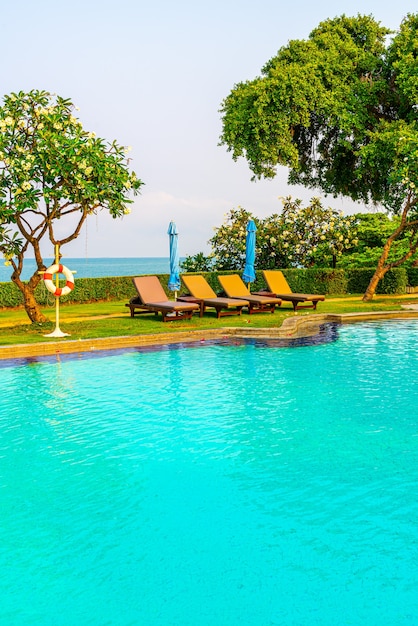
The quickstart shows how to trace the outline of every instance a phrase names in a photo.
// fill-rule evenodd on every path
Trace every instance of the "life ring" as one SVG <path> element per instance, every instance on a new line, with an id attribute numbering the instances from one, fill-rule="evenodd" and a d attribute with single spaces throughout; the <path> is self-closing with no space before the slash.
<path id="1" fill-rule="evenodd" d="M 73 290 L 74 286 L 74 278 L 72 273 L 69 269 L 64 266 L 60 264 L 53 264 L 48 268 L 43 275 L 43 279 L 46 287 L 54 296 L 58 297 L 67 295 Z M 66 279 L 66 285 L 62 288 L 56 286 L 52 279 L 53 274 L 58 273 L 63 273 Z"/>

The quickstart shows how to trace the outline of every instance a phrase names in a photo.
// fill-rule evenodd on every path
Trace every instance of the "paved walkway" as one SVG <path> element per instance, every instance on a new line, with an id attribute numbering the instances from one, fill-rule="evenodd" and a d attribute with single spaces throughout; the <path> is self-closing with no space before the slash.
<path id="1" fill-rule="evenodd" d="M 418 311 L 418 304 L 412 303 L 408 303 L 410 304 L 403 304 L 401 305 L 402 309 L 409 310 L 411 310 Z"/>

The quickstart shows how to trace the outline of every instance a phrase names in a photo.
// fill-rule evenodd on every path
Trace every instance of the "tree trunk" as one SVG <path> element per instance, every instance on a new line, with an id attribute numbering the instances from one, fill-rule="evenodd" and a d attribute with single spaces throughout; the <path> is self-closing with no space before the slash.
<path id="1" fill-rule="evenodd" d="M 412 209 L 416 206 L 417 200 L 414 193 L 409 192 L 401 216 L 401 220 L 395 231 L 390 235 L 385 244 L 375 272 L 367 288 L 362 300 L 367 303 L 373 299 L 378 283 L 382 279 L 389 269 L 398 266 L 412 256 L 417 251 L 418 243 L 410 241 L 409 252 L 403 258 L 391 263 L 386 264 L 391 247 L 393 243 L 407 228 L 412 229 L 412 233 L 411 238 L 415 234 L 418 226 L 417 221 L 413 219 L 408 222 L 408 215 Z"/>
<path id="2" fill-rule="evenodd" d="M 24 308 L 29 318 L 32 323 L 44 323 L 50 320 L 42 313 L 40 306 L 36 300 L 34 294 L 34 289 L 41 279 L 33 281 L 33 276 L 27 284 L 12 275 L 12 282 L 14 282 L 23 295 L 24 301 Z"/>
<path id="3" fill-rule="evenodd" d="M 379 282 L 384 276 L 391 267 L 391 265 L 385 265 L 394 239 L 391 235 L 385 244 L 375 272 L 371 279 L 367 288 L 363 296 L 362 301 L 366 302 L 370 302 L 373 298 L 375 294 L 376 289 Z"/>
<path id="4" fill-rule="evenodd" d="M 378 266 L 374 274 L 371 279 L 367 288 L 363 296 L 362 301 L 366 302 L 370 302 L 373 298 L 378 284 L 390 268 L 387 266 L 380 267 Z"/>

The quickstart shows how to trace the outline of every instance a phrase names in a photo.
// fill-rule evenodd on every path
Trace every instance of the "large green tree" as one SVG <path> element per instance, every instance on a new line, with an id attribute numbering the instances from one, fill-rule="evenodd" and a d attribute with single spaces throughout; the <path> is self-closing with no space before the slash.
<path id="1" fill-rule="evenodd" d="M 32 322 L 47 321 L 35 298 L 35 289 L 42 278 L 40 272 L 46 269 L 42 256 L 41 243 L 45 237 L 55 246 L 62 246 L 78 236 L 87 217 L 102 209 L 107 210 L 115 219 L 129 212 L 130 194 L 138 192 L 142 184 L 134 172 L 129 172 L 126 150 L 115 142 L 109 143 L 84 130 L 81 123 L 74 115 L 75 108 L 71 101 L 44 91 L 15 92 L 5 97 L 0 112 L 0 251 L 12 269 L 11 279 L 23 294 L 25 310 Z M 21 277 L 25 256 L 29 254 L 35 258 L 36 270 L 26 283 Z M 55 233 L 58 221 L 62 232 L 62 221 L 71 229 L 65 237 L 58 238 Z"/>
<path id="2" fill-rule="evenodd" d="M 255 177 L 275 177 L 277 166 L 287 166 L 289 170 L 289 183 L 320 189 L 327 194 L 347 196 L 354 200 L 383 206 L 391 214 L 399 216 L 399 223 L 386 241 L 374 275 L 364 296 L 364 300 L 372 299 L 378 282 L 390 268 L 397 266 L 416 255 L 418 248 L 418 105 L 418 15 L 408 15 L 403 21 L 398 32 L 388 39 L 389 31 L 369 16 L 347 17 L 343 16 L 321 22 L 305 41 L 292 41 L 264 66 L 261 76 L 251 81 L 237 84 L 223 103 L 221 110 L 223 125 L 221 144 L 226 145 L 234 159 L 245 157 Z M 407 232 L 409 242 L 407 252 L 395 260 L 389 260 L 389 254 L 393 243 Z"/>
<path id="3" fill-rule="evenodd" d="M 401 219 L 397 216 L 389 216 L 385 213 L 380 212 L 374 213 L 359 213 L 354 216 L 357 222 L 357 243 L 347 251 L 343 252 L 339 259 L 339 266 L 343 268 L 375 268 L 382 254 L 384 246 L 388 238 L 399 225 Z M 402 258 L 408 251 L 410 242 L 408 233 L 403 233 L 392 245 L 388 258 L 389 263 L 397 259 Z M 413 265 L 413 263 L 410 259 L 406 264 Z"/>

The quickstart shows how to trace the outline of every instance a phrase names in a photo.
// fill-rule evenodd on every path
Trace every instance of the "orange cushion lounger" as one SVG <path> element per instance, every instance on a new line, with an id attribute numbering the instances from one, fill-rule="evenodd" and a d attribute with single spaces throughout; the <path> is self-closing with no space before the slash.
<path id="1" fill-rule="evenodd" d="M 274 313 L 275 307 L 281 305 L 281 300 L 271 295 L 261 295 L 251 294 L 239 275 L 235 274 L 230 275 L 218 276 L 218 280 L 229 298 L 241 298 L 249 301 L 248 309 L 250 314 L 260 312 L 269 312 Z"/>
<path id="2" fill-rule="evenodd" d="M 134 317 L 136 311 L 143 313 L 150 311 L 155 312 L 156 316 L 161 311 L 163 322 L 184 319 L 190 319 L 194 311 L 199 311 L 199 305 L 194 303 L 188 303 L 168 300 L 164 290 L 157 276 L 142 276 L 133 278 L 133 282 L 139 295 L 134 297 L 125 305 L 130 308 L 131 317 Z"/>
<path id="3" fill-rule="evenodd" d="M 240 315 L 243 307 L 249 306 L 248 300 L 231 298 L 217 297 L 215 292 L 203 276 L 199 275 L 183 275 L 182 280 L 192 296 L 203 303 L 202 315 L 207 307 L 215 308 L 218 320 L 222 316 L 238 314 Z"/>
<path id="4" fill-rule="evenodd" d="M 316 309 L 318 301 L 325 301 L 325 296 L 321 295 L 298 293 L 293 293 L 285 277 L 281 271 L 277 270 L 264 270 L 262 272 L 268 287 L 269 293 L 278 297 L 284 301 L 288 301 L 292 303 L 294 311 L 304 308 L 311 308 Z"/>

